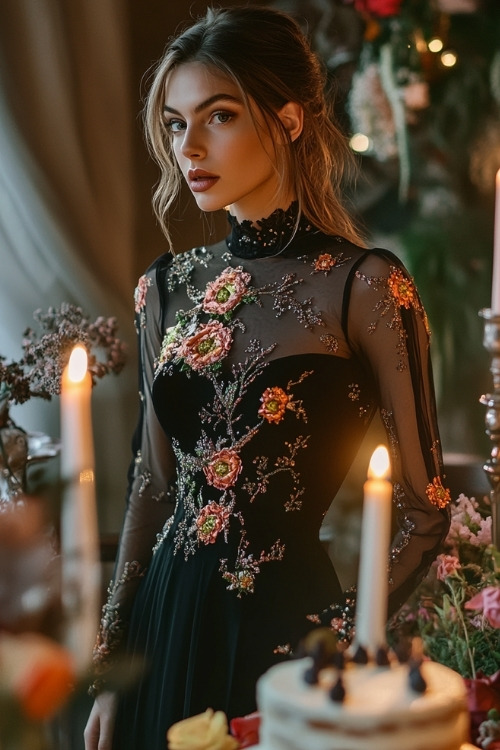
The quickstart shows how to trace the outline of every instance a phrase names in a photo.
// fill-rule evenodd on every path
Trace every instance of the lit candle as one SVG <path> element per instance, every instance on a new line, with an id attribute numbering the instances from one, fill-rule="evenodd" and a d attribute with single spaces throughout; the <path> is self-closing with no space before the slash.
<path id="1" fill-rule="evenodd" d="M 495 210 L 494 227 L 494 239 L 493 262 L 492 287 L 491 307 L 493 314 L 500 315 L 500 168 L 496 174 Z"/>
<path id="2" fill-rule="evenodd" d="M 100 604 L 100 564 L 98 550 L 98 531 L 94 476 L 94 459 L 91 412 L 91 398 L 92 382 L 87 367 L 87 353 L 84 347 L 79 345 L 73 349 L 68 365 L 63 372 L 61 390 L 61 471 L 64 487 L 61 521 L 62 591 L 62 598 L 65 621 L 66 643 L 74 655 L 78 668 L 84 669 L 89 666 L 98 624 Z"/>
<path id="3" fill-rule="evenodd" d="M 386 643 L 387 598 L 388 592 L 388 560 L 391 525 L 392 487 L 390 480 L 390 464 L 387 449 L 381 444 L 373 453 L 368 470 L 368 478 L 364 485 L 364 498 L 362 520 L 359 573 L 358 577 L 355 639 L 357 646 L 361 646 L 373 654 Z"/>

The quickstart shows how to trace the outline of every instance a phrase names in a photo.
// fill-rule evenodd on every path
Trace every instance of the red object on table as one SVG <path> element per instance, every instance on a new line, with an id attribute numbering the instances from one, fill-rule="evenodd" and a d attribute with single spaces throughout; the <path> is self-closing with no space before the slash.
<path id="1" fill-rule="evenodd" d="M 255 712 L 245 716 L 232 719 L 230 722 L 230 727 L 231 733 L 240 744 L 240 748 L 247 748 L 259 744 L 259 738 L 260 716 L 259 712 Z"/>
<path id="2" fill-rule="evenodd" d="M 495 708 L 500 710 L 500 670 L 490 676 L 481 676 L 474 679 L 465 679 L 468 693 L 468 706 L 470 714 L 470 736 L 473 743 L 477 742 L 479 724 L 486 720 L 487 716 L 489 710 Z M 496 741 L 489 745 L 488 750 L 497 750 L 497 745 L 500 750 L 500 743 Z"/>

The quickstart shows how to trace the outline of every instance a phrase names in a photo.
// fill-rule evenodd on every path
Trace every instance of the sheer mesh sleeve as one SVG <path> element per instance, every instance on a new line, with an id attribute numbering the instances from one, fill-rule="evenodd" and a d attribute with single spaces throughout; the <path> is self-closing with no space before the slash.
<path id="1" fill-rule="evenodd" d="M 130 467 L 126 509 L 113 580 L 109 585 L 107 601 L 103 608 L 101 623 L 93 656 L 95 681 L 90 692 L 98 692 L 105 682 L 105 675 L 114 664 L 115 658 L 124 645 L 128 619 L 135 593 L 152 557 L 152 551 L 157 537 L 173 512 L 174 459 L 170 444 L 156 417 L 151 398 L 155 359 L 160 352 L 162 336 L 162 324 L 161 296 L 157 284 L 157 264 L 140 278 L 135 293 L 136 328 L 138 335 L 139 359 L 139 393 L 140 399 L 139 420 L 132 440 L 133 458 Z"/>
<path id="2" fill-rule="evenodd" d="M 443 467 L 436 412 L 430 355 L 429 334 L 426 315 L 411 278 L 398 260 L 390 254 L 376 251 L 365 255 L 351 273 L 344 302 L 346 332 L 351 348 L 362 359 L 373 376 L 378 393 L 381 416 L 385 427 L 390 454 L 398 530 L 393 540 L 390 555 L 389 615 L 397 610 L 406 600 L 430 566 L 449 527 L 449 493 L 443 485 Z"/>

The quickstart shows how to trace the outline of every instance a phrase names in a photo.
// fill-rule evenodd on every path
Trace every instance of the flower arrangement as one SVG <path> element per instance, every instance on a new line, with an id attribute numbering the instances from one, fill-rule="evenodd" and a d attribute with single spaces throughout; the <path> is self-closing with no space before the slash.
<path id="1" fill-rule="evenodd" d="M 468 688 L 468 699 L 471 722 L 471 739 L 475 740 L 487 726 L 487 720 L 493 725 L 496 733 L 500 726 L 490 711 L 500 708 L 500 552 L 491 540 L 492 520 L 486 509 L 474 499 L 461 494 L 452 508 L 451 524 L 442 552 L 433 564 L 427 576 L 390 624 L 390 637 L 419 635 L 422 639 L 425 653 L 430 659 L 449 667 L 463 676 Z M 490 747 L 481 740 L 480 747 Z"/>
<path id="2" fill-rule="evenodd" d="M 32 397 L 37 397 L 49 400 L 60 393 L 62 372 L 68 361 L 73 346 L 77 343 L 83 344 L 88 350 L 88 367 L 94 385 L 99 378 L 109 373 L 117 374 L 122 370 L 126 360 L 126 349 L 124 344 L 117 336 L 117 322 L 115 318 L 107 318 L 100 316 L 93 323 L 81 308 L 67 303 L 62 303 L 59 308 L 50 308 L 45 313 L 40 310 L 35 311 L 33 315 L 41 330 L 37 331 L 32 328 L 27 328 L 23 335 L 22 345 L 23 355 L 19 360 L 7 362 L 5 357 L 0 355 L 0 401 L 8 405 L 24 403 Z"/>
<path id="3" fill-rule="evenodd" d="M 500 667 L 500 551 L 491 543 L 491 519 L 474 498 L 469 498 L 462 494 L 452 509 L 451 525 L 443 550 L 409 602 L 397 616 L 398 625 L 404 623 L 407 629 L 417 632 L 422 637 L 427 655 L 432 659 L 453 669 L 466 678 L 473 679 L 483 675 L 493 675 Z"/>

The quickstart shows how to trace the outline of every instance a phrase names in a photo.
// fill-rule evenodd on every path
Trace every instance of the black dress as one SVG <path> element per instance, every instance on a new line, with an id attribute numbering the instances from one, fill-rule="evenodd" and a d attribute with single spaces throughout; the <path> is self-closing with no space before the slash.
<path id="1" fill-rule="evenodd" d="M 257 228 L 231 220 L 233 230 L 227 241 L 176 256 L 161 256 L 138 282 L 135 300 L 141 364 L 141 416 L 135 438 L 133 472 L 116 570 L 95 653 L 96 671 L 104 674 L 126 641 L 128 653 L 145 659 L 140 681 L 121 698 L 115 734 L 116 749 L 165 750 L 165 732 L 173 722 L 211 707 L 224 710 L 230 718 L 255 711 L 255 682 L 274 662 L 287 658 L 302 637 L 324 619 L 346 636 L 345 598 L 334 569 L 319 540 L 319 527 L 355 456 L 375 410 L 380 409 L 387 434 L 399 528 L 390 556 L 390 611 L 403 603 L 431 562 L 448 527 L 448 494 L 441 483 L 442 469 L 431 374 L 426 317 L 413 284 L 400 262 L 386 251 L 366 251 L 338 237 L 324 236 L 302 218 L 296 232 L 294 206 L 287 212 L 277 211 Z"/>

